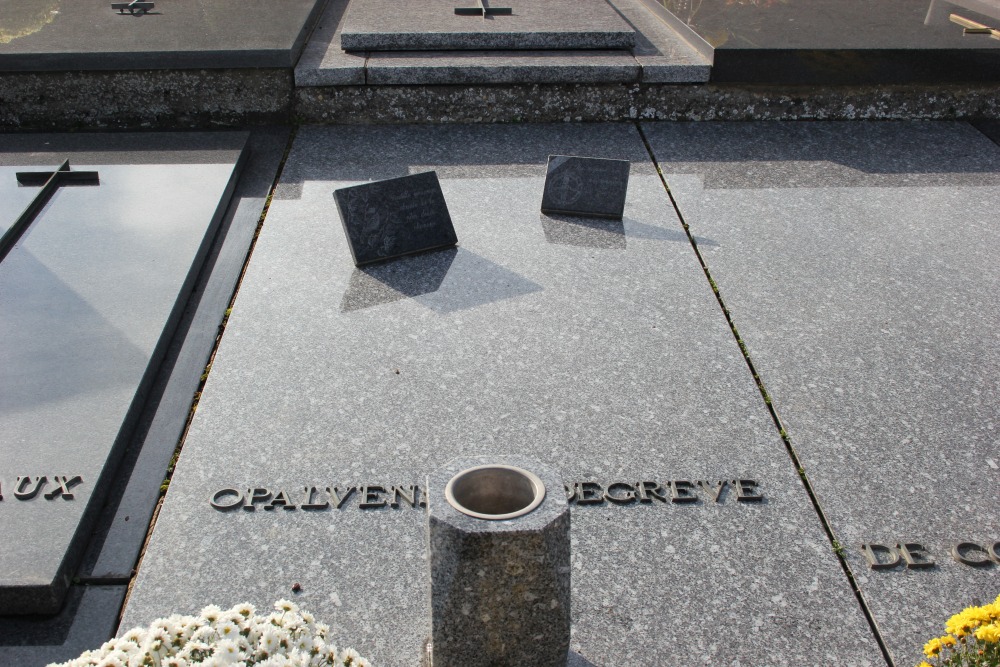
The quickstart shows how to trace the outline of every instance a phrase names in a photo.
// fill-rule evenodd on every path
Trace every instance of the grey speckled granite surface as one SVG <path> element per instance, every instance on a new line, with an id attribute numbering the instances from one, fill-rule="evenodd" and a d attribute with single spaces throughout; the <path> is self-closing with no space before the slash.
<path id="1" fill-rule="evenodd" d="M 923 642 L 940 632 L 947 617 L 973 602 L 994 599 L 1000 590 L 1000 564 L 976 569 L 951 560 L 949 546 L 961 541 L 992 542 L 1000 538 L 1000 383 L 998 231 L 995 212 L 1000 204 L 1000 149 L 968 125 L 956 123 L 852 123 L 799 124 L 643 125 L 692 234 L 712 240 L 700 248 L 775 404 L 898 666 L 918 662 Z M 861 542 L 895 543 L 921 542 L 936 561 L 934 569 L 869 571 L 860 551 Z"/>
<path id="2" fill-rule="evenodd" d="M 370 487 L 419 485 L 426 475 L 457 456 L 490 454 L 532 457 L 557 469 L 590 500 L 598 483 L 653 481 L 645 502 L 628 501 L 625 487 L 606 490 L 625 502 L 572 503 L 572 640 L 575 664 L 797 665 L 884 665 L 882 657 L 634 127 L 625 125 L 454 126 L 301 128 L 283 172 L 124 617 L 125 628 L 167 613 L 246 600 L 265 607 L 300 583 L 299 603 L 333 624 L 336 636 L 382 665 L 417 665 L 430 630 L 424 510 L 399 497 L 395 507 L 359 508 L 359 498 L 396 496 Z M 353 268 L 332 198 L 336 187 L 436 169 L 459 237 L 459 247 L 364 271 Z M 627 159 L 633 162 L 624 221 L 601 226 L 539 214 L 547 155 L 556 153 Z M 334 501 L 324 509 L 212 509 L 208 499 L 221 488 L 287 490 L 290 503 L 302 504 L 306 486 L 332 487 L 344 505 L 322 490 L 311 504 Z M 714 502 L 716 480 L 755 479 L 764 501 L 741 502 L 729 483 Z M 696 502 L 669 502 L 668 481 L 711 480 L 706 489 L 677 483 L 669 491 L 696 495 Z M 369 486 L 345 498 L 348 486 Z"/>

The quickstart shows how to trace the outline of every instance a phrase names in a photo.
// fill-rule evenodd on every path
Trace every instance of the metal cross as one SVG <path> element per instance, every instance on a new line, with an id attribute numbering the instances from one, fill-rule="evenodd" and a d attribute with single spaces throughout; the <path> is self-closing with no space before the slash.
<path id="1" fill-rule="evenodd" d="M 97 171 L 71 171 L 68 158 L 60 166 L 56 171 L 44 172 L 16 172 L 16 178 L 19 184 L 27 186 L 35 186 L 42 185 L 41 189 L 18 217 L 10 228 L 0 238 L 0 261 L 2 261 L 13 247 L 48 201 L 52 195 L 60 186 L 72 184 L 99 185 L 99 176 Z"/>
<path id="2" fill-rule="evenodd" d="M 508 7 L 491 7 L 486 4 L 486 0 L 478 0 L 479 7 L 456 7 L 453 12 L 457 15 L 469 16 L 470 15 L 481 16 L 485 19 L 490 16 L 499 15 L 513 15 L 513 9 Z"/>
<path id="3" fill-rule="evenodd" d="M 141 2 L 138 0 L 133 0 L 130 2 L 126 2 L 112 3 L 111 7 L 118 10 L 120 14 L 124 14 L 125 10 L 134 15 L 138 11 L 140 14 L 145 13 L 154 8 L 154 2 Z"/>
<path id="4" fill-rule="evenodd" d="M 977 22 L 955 14 L 950 14 L 949 20 L 964 27 L 963 34 L 984 34 L 989 35 L 996 39 L 1000 40 L 1000 30 L 995 29 Z"/>

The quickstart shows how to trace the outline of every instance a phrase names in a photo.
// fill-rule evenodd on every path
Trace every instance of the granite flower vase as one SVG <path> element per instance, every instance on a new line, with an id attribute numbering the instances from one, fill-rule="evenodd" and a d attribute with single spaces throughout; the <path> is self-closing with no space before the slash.
<path id="1" fill-rule="evenodd" d="M 570 513 L 558 474 L 534 461 L 512 457 L 473 457 L 454 460 L 428 477 L 428 533 L 431 577 L 432 659 L 434 667 L 508 665 L 561 666 L 567 664 L 570 630 Z"/>

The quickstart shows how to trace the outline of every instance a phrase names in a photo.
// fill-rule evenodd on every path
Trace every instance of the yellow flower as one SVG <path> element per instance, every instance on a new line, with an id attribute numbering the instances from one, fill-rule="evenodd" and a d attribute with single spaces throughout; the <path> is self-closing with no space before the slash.
<path id="1" fill-rule="evenodd" d="M 958 637 L 964 637 L 969 631 L 978 625 L 978 621 L 973 620 L 973 617 L 979 609 L 975 607 L 969 607 L 961 612 L 952 616 L 946 624 L 945 628 L 947 632 Z"/>
<path id="2" fill-rule="evenodd" d="M 976 638 L 987 643 L 1000 643 L 1000 624 L 993 624 L 980 627 L 975 634 Z"/>
<path id="3" fill-rule="evenodd" d="M 945 635 L 940 638 L 941 644 L 947 647 L 953 647 L 957 643 L 955 638 L 950 635 Z"/>
<path id="4" fill-rule="evenodd" d="M 939 638 L 933 638 L 924 645 L 924 652 L 926 656 L 930 657 L 934 657 L 940 652 L 942 647 L 941 642 Z"/>
<path id="5" fill-rule="evenodd" d="M 923 661 L 916 667 L 933 667 L 931 664 L 925 661 Z"/>

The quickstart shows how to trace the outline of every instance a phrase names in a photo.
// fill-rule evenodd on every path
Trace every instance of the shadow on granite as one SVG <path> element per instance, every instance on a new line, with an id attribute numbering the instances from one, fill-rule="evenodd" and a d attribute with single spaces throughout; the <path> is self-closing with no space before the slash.
<path id="1" fill-rule="evenodd" d="M 340 306 L 341 312 L 349 312 L 394 302 L 406 298 L 412 298 L 433 311 L 444 314 L 475 307 L 542 290 L 541 286 L 478 255 L 462 248 L 449 248 L 409 257 L 398 258 L 385 263 L 354 269 Z"/>
<path id="2" fill-rule="evenodd" d="M 539 214 L 547 243 L 597 248 L 623 250 L 627 247 L 623 220 L 600 219 L 558 214 Z"/>

